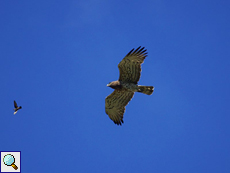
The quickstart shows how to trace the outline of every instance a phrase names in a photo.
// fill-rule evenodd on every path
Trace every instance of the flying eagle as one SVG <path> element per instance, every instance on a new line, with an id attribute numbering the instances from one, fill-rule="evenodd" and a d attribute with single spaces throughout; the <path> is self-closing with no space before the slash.
<path id="1" fill-rule="evenodd" d="M 120 73 L 119 80 L 111 82 L 106 86 L 113 88 L 114 89 L 113 93 L 106 97 L 105 102 L 105 111 L 106 113 L 115 124 L 120 125 L 123 123 L 123 115 L 125 111 L 125 107 L 132 98 L 135 92 L 140 92 L 145 94 L 150 95 L 153 93 L 154 87 L 152 86 L 144 86 L 138 85 L 138 82 L 140 78 L 141 66 L 141 65 L 146 57 L 147 57 L 147 53 L 145 47 L 144 47 L 139 46 L 136 50 L 132 49 L 123 59 L 118 65 L 119 71 Z"/>
<path id="2" fill-rule="evenodd" d="M 21 105 L 19 108 L 15 100 L 14 101 L 14 105 L 15 109 L 14 110 L 14 114 L 16 114 L 18 110 L 22 108 Z"/>

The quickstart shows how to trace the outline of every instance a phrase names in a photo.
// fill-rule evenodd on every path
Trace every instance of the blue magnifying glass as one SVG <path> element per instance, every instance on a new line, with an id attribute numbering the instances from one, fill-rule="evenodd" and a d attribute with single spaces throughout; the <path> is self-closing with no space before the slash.
<path id="1" fill-rule="evenodd" d="M 3 160 L 4 164 L 8 166 L 12 166 L 16 171 L 18 168 L 14 163 L 15 163 L 15 159 L 13 155 L 9 154 L 8 154 L 4 156 Z"/>

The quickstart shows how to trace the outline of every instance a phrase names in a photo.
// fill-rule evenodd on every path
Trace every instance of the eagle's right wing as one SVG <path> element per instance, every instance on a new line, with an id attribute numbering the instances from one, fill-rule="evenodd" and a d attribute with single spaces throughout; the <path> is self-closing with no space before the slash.
<path id="1" fill-rule="evenodd" d="M 106 97 L 105 102 L 105 109 L 106 113 L 110 118 L 110 119 L 114 121 L 115 124 L 120 125 L 123 123 L 123 115 L 125 111 L 125 107 L 132 98 L 134 94 L 134 92 L 129 91 L 125 89 L 117 89 L 113 91 L 113 93 Z"/>

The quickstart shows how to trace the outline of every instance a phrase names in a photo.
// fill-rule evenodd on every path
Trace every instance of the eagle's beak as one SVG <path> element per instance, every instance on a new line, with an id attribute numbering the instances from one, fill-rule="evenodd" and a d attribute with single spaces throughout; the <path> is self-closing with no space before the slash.
<path id="1" fill-rule="evenodd" d="M 111 84 L 107 84 L 107 87 L 111 86 L 109 85 Z"/>

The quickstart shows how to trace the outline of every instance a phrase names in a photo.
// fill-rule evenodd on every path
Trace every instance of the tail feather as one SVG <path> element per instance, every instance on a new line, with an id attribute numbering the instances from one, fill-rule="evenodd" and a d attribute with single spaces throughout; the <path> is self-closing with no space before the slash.
<path id="1" fill-rule="evenodd" d="M 154 87 L 152 86 L 143 86 L 139 85 L 138 88 L 138 92 L 145 93 L 143 94 L 151 95 L 153 93 L 154 89 Z"/>

